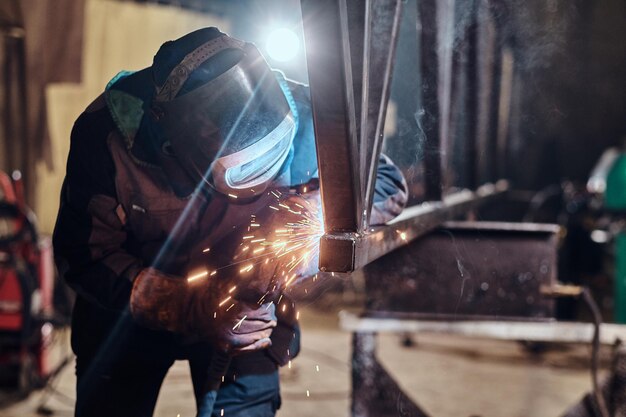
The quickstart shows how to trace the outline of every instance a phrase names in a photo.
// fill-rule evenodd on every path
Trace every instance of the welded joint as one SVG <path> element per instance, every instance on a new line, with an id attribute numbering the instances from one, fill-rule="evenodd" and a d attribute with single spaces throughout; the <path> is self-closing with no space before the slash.
<path id="1" fill-rule="evenodd" d="M 356 249 L 360 236 L 358 233 L 346 233 L 337 232 L 325 234 L 320 240 L 320 254 L 319 265 L 321 271 L 343 272 L 354 271 L 356 264 Z"/>

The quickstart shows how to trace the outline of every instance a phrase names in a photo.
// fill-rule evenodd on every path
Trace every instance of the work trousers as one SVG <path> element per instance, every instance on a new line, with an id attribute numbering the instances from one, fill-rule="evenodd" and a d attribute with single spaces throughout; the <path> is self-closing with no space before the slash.
<path id="1" fill-rule="evenodd" d="M 118 355 L 114 358 L 107 357 L 106 352 L 102 352 L 96 357 L 77 357 L 77 399 L 75 413 L 75 417 L 148 417 L 152 416 L 162 382 L 174 359 L 168 355 L 159 356 L 148 352 L 144 355 L 132 354 Z M 280 404 L 278 371 L 272 373 L 231 376 L 221 385 L 211 417 L 273 417 Z M 209 368 L 210 355 L 205 352 L 192 352 L 188 360 L 197 404 L 201 402 Z"/>

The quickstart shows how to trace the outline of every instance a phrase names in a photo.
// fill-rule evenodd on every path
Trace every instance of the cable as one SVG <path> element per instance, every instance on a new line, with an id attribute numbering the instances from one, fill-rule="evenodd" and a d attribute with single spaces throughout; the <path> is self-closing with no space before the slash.
<path id="1" fill-rule="evenodd" d="M 586 287 L 571 285 L 554 284 L 540 287 L 540 293 L 545 296 L 554 298 L 559 297 L 581 297 L 589 308 L 593 318 L 594 331 L 591 343 L 592 350 L 591 355 L 591 373 L 593 396 L 596 410 L 595 414 L 601 417 L 610 417 L 606 402 L 598 382 L 598 377 L 600 341 L 600 329 L 602 321 L 602 317 L 601 312 L 591 293 L 590 289 Z"/>
<path id="2" fill-rule="evenodd" d="M 600 310 L 597 304 L 593 298 L 588 287 L 583 287 L 582 293 L 582 297 L 588 306 L 592 314 L 594 322 L 594 332 L 592 340 L 591 369 L 592 385 L 595 402 L 601 417 L 610 417 L 606 402 L 598 383 L 598 369 L 600 340 L 600 327 L 602 322 L 602 318 Z"/>

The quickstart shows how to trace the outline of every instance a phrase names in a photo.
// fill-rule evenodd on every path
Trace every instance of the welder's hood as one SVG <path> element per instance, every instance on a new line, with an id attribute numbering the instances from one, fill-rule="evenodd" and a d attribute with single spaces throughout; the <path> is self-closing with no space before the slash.
<path id="1" fill-rule="evenodd" d="M 167 156 L 175 158 L 194 180 L 207 182 L 221 193 L 247 197 L 261 194 L 276 176 L 288 157 L 297 127 L 296 117 L 273 73 L 255 46 L 221 34 L 190 51 L 171 71 L 163 83 L 158 83 L 149 111 L 162 139 L 162 152 Z"/>

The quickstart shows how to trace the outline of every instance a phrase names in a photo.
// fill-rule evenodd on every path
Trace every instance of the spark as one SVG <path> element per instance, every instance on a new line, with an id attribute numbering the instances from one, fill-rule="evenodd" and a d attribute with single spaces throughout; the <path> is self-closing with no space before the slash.
<path id="1" fill-rule="evenodd" d="M 232 194 L 229 193 L 228 196 L 232 198 L 237 199 L 238 197 L 236 195 Z"/>
<path id="2" fill-rule="evenodd" d="M 231 293 L 238 287 L 236 285 L 232 287 L 228 292 Z"/>
<path id="3" fill-rule="evenodd" d="M 279 211 L 279 209 L 275 207 L 270 205 L 269 207 L 274 210 Z"/>
<path id="4" fill-rule="evenodd" d="M 232 304 L 226 309 L 227 313 L 231 308 L 235 306 L 234 302 L 233 304 Z"/>
<path id="5" fill-rule="evenodd" d="M 254 250 L 253 249 L 253 254 L 256 254 L 260 252 L 265 251 L 266 248 L 265 247 L 262 247 L 258 248 Z"/>
<path id="6" fill-rule="evenodd" d="M 406 233 L 405 232 L 401 232 L 400 235 L 401 239 L 404 241 L 408 240 L 407 239 Z"/>
<path id="7" fill-rule="evenodd" d="M 210 275 L 211 276 L 213 276 L 217 274 L 217 270 L 213 271 Z"/>
<path id="8" fill-rule="evenodd" d="M 266 240 L 265 238 L 257 238 L 259 239 L 255 239 L 250 241 L 251 243 L 255 243 L 262 242 Z"/>
<path id="9" fill-rule="evenodd" d="M 245 240 L 252 239 L 256 236 L 252 235 L 247 235 L 249 236 L 245 236 L 241 239 Z"/>
<path id="10" fill-rule="evenodd" d="M 240 269 L 240 273 L 245 273 L 249 272 L 253 269 L 254 265 L 252 264 L 250 264 L 244 267 L 245 268 Z"/>
<path id="11" fill-rule="evenodd" d="M 205 271 L 200 272 L 188 277 L 187 280 L 189 282 L 202 278 L 208 275 L 208 271 L 205 270 Z"/>
<path id="12" fill-rule="evenodd" d="M 287 311 L 286 310 L 286 306 L 287 308 L 286 304 L 283 304 L 282 311 L 283 312 Z"/>
<path id="13" fill-rule="evenodd" d="M 299 310 L 296 314 L 296 320 L 299 320 L 300 314 Z"/>
<path id="14" fill-rule="evenodd" d="M 210 251 L 210 248 L 206 248 L 201 252 L 206 253 Z"/>
<path id="15" fill-rule="evenodd" d="M 288 367 L 290 370 L 292 366 L 292 362 L 290 359 L 288 363 Z"/>
<path id="16" fill-rule="evenodd" d="M 306 393 L 307 397 L 310 397 L 310 391 L 308 390 L 306 390 Z"/>
<path id="17" fill-rule="evenodd" d="M 228 297 L 221 302 L 220 302 L 218 306 L 220 307 L 222 306 L 233 297 L 229 296 Z"/>
<path id="18" fill-rule="evenodd" d="M 221 417 L 225 416 L 224 415 L 224 409 L 221 409 L 220 414 Z"/>
<path id="19" fill-rule="evenodd" d="M 250 226 L 253 227 L 260 227 L 260 224 L 258 223 L 251 223 Z"/>
<path id="20" fill-rule="evenodd" d="M 236 323 L 234 327 L 233 326 L 233 330 L 235 330 L 239 327 L 240 327 L 247 317 L 247 315 L 244 315 L 242 319 Z"/>
<path id="21" fill-rule="evenodd" d="M 316 371 L 319 372 L 320 370 L 320 369 L 319 365 L 316 365 Z"/>

